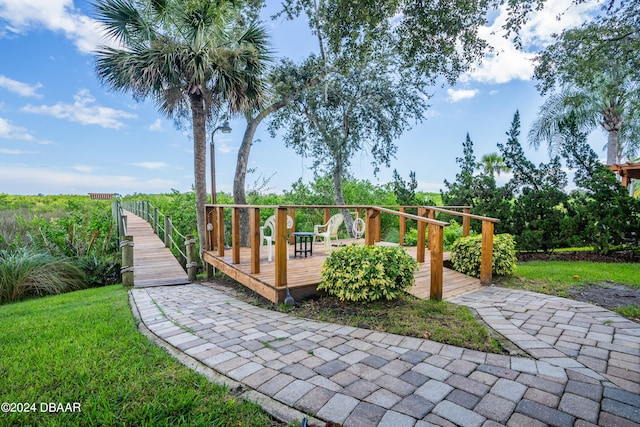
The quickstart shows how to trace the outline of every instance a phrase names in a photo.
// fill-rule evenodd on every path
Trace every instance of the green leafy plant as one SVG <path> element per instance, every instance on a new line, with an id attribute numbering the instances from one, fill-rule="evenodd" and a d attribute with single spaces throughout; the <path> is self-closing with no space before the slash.
<path id="1" fill-rule="evenodd" d="M 414 273 L 418 267 L 417 262 L 401 248 L 395 247 L 348 245 L 332 252 L 323 265 L 321 282 L 317 288 L 343 300 L 354 301 L 374 301 L 384 298 L 388 300 L 395 299 L 406 289 L 414 284 Z"/>
<path id="2" fill-rule="evenodd" d="M 459 239 L 452 244 L 452 250 L 451 261 L 454 269 L 465 274 L 476 277 L 480 276 L 482 237 L 480 234 Z M 516 267 L 517 257 L 516 259 L 515 241 L 512 235 L 508 234 L 499 234 L 494 236 L 493 243 L 492 270 L 492 275 L 503 276 L 507 276 L 512 274 Z"/>

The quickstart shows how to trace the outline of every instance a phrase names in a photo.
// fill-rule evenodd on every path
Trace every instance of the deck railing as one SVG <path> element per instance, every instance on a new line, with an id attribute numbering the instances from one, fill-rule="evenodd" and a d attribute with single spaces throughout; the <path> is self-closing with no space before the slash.
<path id="1" fill-rule="evenodd" d="M 486 285 L 491 283 L 493 233 L 493 224 L 499 220 L 470 214 L 470 207 L 457 207 L 464 211 L 460 212 L 440 207 L 417 206 L 418 215 L 406 213 L 407 207 L 393 209 L 386 207 L 366 205 L 348 205 L 344 206 L 326 205 L 275 205 L 271 206 L 261 205 L 205 205 L 205 215 L 207 227 L 205 246 L 206 251 L 217 252 L 218 257 L 225 257 L 225 210 L 231 210 L 231 264 L 240 264 L 240 209 L 248 209 L 250 221 L 250 267 L 252 275 L 260 273 L 260 213 L 261 209 L 269 209 L 275 211 L 275 284 L 277 290 L 287 288 L 287 233 L 295 232 L 295 211 L 301 209 L 324 209 L 325 223 L 329 218 L 332 210 L 346 210 L 365 213 L 365 245 L 373 245 L 381 240 L 381 215 L 386 214 L 400 217 L 400 233 L 403 239 L 407 219 L 417 221 L 418 238 L 416 260 L 421 263 L 425 262 L 425 250 L 429 249 L 431 273 L 430 291 L 431 299 L 442 299 L 444 227 L 450 224 L 435 219 L 436 211 L 463 217 L 463 235 L 469 235 L 469 224 L 471 219 L 480 219 L 483 223 L 483 241 L 481 275 L 481 282 Z M 287 231 L 287 215 L 294 219 L 294 226 Z"/>

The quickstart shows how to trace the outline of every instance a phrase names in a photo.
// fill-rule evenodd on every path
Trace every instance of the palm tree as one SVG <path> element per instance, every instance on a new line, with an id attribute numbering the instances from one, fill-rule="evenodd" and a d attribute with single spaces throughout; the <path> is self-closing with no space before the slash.
<path id="1" fill-rule="evenodd" d="M 563 90 L 549 96 L 540 109 L 537 119 L 533 123 L 528 135 L 530 143 L 537 149 L 543 141 L 548 144 L 550 153 L 557 153 L 563 142 L 559 127 L 560 123 L 572 112 L 577 120 L 580 130 L 587 133 L 600 127 L 607 133 L 607 164 L 618 164 L 624 154 L 632 154 L 637 148 L 637 143 L 633 138 L 638 135 L 638 125 L 629 113 L 630 107 L 629 103 L 633 102 L 629 94 L 638 89 L 636 83 L 627 82 L 613 90 L 612 86 L 604 85 L 599 93 L 590 93 L 575 87 L 567 87 Z"/>
<path id="2" fill-rule="evenodd" d="M 102 82 L 116 91 L 131 92 L 137 101 L 151 96 L 161 112 L 175 119 L 191 120 L 194 149 L 194 173 L 198 232 L 201 250 L 204 250 L 204 206 L 207 200 L 206 179 L 206 124 L 221 113 L 237 113 L 258 104 L 264 91 L 263 73 L 268 57 L 266 32 L 260 26 L 252 25 L 245 29 L 241 28 L 239 16 L 233 1 L 193 0 L 100 0 L 96 3 L 97 19 L 104 27 L 106 34 L 118 47 L 101 46 L 97 51 L 96 70 Z"/>
<path id="3" fill-rule="evenodd" d="M 504 163 L 504 159 L 497 153 L 490 153 L 482 156 L 481 160 L 476 166 L 481 169 L 485 175 L 493 177 L 497 175 L 498 177 L 503 172 L 509 172 L 510 168 Z"/>

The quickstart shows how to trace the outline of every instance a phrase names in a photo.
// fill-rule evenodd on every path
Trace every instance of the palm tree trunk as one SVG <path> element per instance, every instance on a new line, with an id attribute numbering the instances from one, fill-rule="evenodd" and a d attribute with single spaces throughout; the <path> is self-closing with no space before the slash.
<path id="1" fill-rule="evenodd" d="M 619 152 L 618 133 L 617 129 L 608 131 L 607 154 L 607 165 L 611 165 L 619 163 Z"/>
<path id="2" fill-rule="evenodd" d="M 619 163 L 620 157 L 620 149 L 619 145 L 618 134 L 623 125 L 623 121 L 621 115 L 615 111 L 615 106 L 609 106 L 603 113 L 603 120 L 602 125 L 608 133 L 607 152 L 607 165 L 610 165 Z"/>
<path id="3" fill-rule="evenodd" d="M 205 248 L 205 223 L 204 212 L 207 199 L 206 178 L 206 119 L 202 97 L 198 94 L 190 94 L 190 103 L 192 115 L 193 131 L 194 157 L 194 172 L 195 188 L 196 208 L 197 228 L 200 244 L 200 252 L 202 253 Z"/>

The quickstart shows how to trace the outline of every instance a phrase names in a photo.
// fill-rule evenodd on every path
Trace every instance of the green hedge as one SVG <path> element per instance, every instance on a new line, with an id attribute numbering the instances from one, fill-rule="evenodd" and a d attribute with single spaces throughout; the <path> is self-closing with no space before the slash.
<path id="1" fill-rule="evenodd" d="M 414 273 L 418 267 L 417 262 L 400 247 L 370 246 L 350 245 L 334 250 L 324 263 L 322 270 L 322 279 L 318 289 L 323 290 L 343 301 L 373 301 L 384 298 L 388 300 L 395 299 L 406 289 L 412 286 L 414 282 Z"/>
<path id="2" fill-rule="evenodd" d="M 482 238 L 481 234 L 458 239 L 452 246 L 451 261 L 454 269 L 465 274 L 476 277 L 480 276 Z M 492 268 L 492 275 L 505 276 L 511 275 L 515 270 L 517 260 L 516 256 L 515 241 L 512 235 L 508 234 L 499 234 L 494 236 L 493 245 Z"/>

